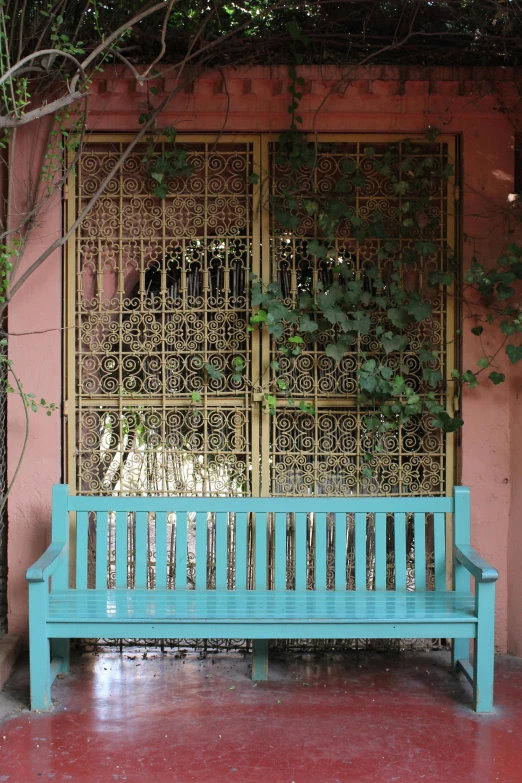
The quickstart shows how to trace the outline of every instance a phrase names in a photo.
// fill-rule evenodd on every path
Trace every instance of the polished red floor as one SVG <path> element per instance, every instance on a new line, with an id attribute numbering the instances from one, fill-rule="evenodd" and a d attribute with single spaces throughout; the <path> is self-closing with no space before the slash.
<path id="1" fill-rule="evenodd" d="M 30 781 L 103 783 L 112 781 L 176 783 L 368 783 L 408 783 L 412 781 L 462 783 L 522 783 L 522 659 L 498 658 L 496 684 L 496 715 L 479 716 L 470 711 L 470 687 L 449 670 L 447 654 L 390 654 L 368 653 L 318 657 L 288 657 L 270 662 L 270 682 L 254 685 L 249 678 L 249 661 L 240 655 L 218 655 L 200 661 L 195 654 L 184 659 L 149 652 L 147 659 L 135 652 L 124 654 L 83 655 L 75 659 L 70 676 L 56 681 L 52 691 L 57 703 L 50 714 L 32 714 L 27 711 L 27 667 L 21 663 L 9 680 L 0 705 L 10 714 L 0 724 L 0 783 L 24 783 Z"/>

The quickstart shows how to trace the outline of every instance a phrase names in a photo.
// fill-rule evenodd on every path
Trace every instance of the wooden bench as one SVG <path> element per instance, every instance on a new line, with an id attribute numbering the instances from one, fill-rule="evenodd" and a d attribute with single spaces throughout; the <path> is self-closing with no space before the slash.
<path id="1" fill-rule="evenodd" d="M 53 492 L 51 546 L 27 572 L 29 584 L 31 709 L 44 711 L 51 706 L 51 685 L 56 674 L 68 672 L 70 638 L 244 638 L 253 640 L 253 679 L 268 678 L 268 640 L 290 638 L 453 638 L 453 662 L 472 682 L 474 710 L 492 712 L 494 653 L 494 594 L 497 571 L 485 563 L 470 546 L 469 489 L 456 486 L 453 498 L 386 497 L 300 498 L 77 497 L 69 495 L 68 486 L 56 485 Z M 427 590 L 426 535 L 428 517 L 433 526 L 434 558 L 434 590 Z M 407 519 L 413 519 L 414 589 L 407 585 Z M 454 590 L 447 590 L 446 553 L 453 535 Z M 313 514 L 314 574 L 310 585 L 309 542 L 310 514 Z M 292 576 L 287 573 L 287 536 L 292 539 Z M 114 586 L 108 589 L 108 560 L 114 563 Z M 151 524 L 155 533 L 155 557 L 149 557 Z M 189 550 L 195 583 L 187 581 Z M 175 559 L 169 557 L 173 533 L 175 511 Z M 469 640 L 474 639 L 474 666 L 469 661 Z M 374 556 L 368 565 L 367 546 L 373 538 Z M 108 522 L 114 530 L 114 541 L 108 546 Z M 392 549 L 393 590 L 390 586 L 390 545 Z M 334 552 L 333 574 L 331 559 L 327 566 L 327 551 Z M 470 593 L 470 574 L 475 580 L 475 594 Z M 353 565 L 354 583 L 346 581 Z M 212 540 L 212 558 L 206 547 Z M 76 586 L 70 587 L 70 569 Z"/>

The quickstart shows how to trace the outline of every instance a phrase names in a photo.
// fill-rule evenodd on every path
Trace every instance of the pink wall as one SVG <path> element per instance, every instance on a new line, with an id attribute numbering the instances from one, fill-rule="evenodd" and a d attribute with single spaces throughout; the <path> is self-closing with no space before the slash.
<path id="1" fill-rule="evenodd" d="M 334 68 L 303 68 L 305 83 L 301 108 L 305 129 L 326 132 L 423 132 L 430 125 L 461 136 L 464 172 L 463 206 L 463 235 L 480 237 L 475 247 L 485 258 L 497 255 L 504 242 L 504 229 L 499 214 L 513 188 L 513 133 L 518 95 L 510 69 L 489 70 L 487 79 L 472 69 L 405 69 L 378 67 L 353 71 L 351 81 L 336 89 L 340 73 Z M 516 605 L 522 586 L 518 565 L 522 557 L 522 524 L 517 522 L 522 511 L 522 489 L 515 480 L 522 461 L 522 446 L 516 436 L 516 425 L 522 426 L 518 397 L 521 381 L 508 367 L 509 383 L 494 389 L 477 389 L 464 395 L 463 411 L 466 422 L 460 455 L 461 480 L 472 488 L 472 541 L 481 554 L 498 566 L 497 647 L 504 652 L 508 648 L 522 655 L 522 621 Z M 287 69 L 225 70 L 226 91 L 220 74 L 210 74 L 172 100 L 164 121 L 176 123 L 179 131 L 276 132 L 288 126 Z M 49 419 L 39 415 L 32 420 L 31 441 L 21 476 L 10 501 L 9 574 L 10 631 L 25 633 L 27 618 L 24 572 L 48 539 L 50 486 L 61 478 L 60 459 L 61 424 L 58 415 Z M 107 69 L 94 83 L 88 125 L 91 132 L 136 130 L 144 99 L 144 89 L 120 67 Z M 61 274 L 59 254 L 55 254 L 10 305 L 10 332 L 60 328 L 61 322 Z M 57 402 L 60 398 L 60 332 L 54 331 L 42 335 L 11 339 L 10 352 L 27 387 Z M 60 208 L 57 202 L 43 220 L 28 252 L 35 253 L 40 243 L 61 230 Z M 10 468 L 19 451 L 23 421 L 19 404 L 12 400 L 9 409 Z M 463 342 L 463 368 L 473 367 L 480 355 L 478 341 L 466 330 Z M 160 100 L 174 83 L 171 73 L 157 83 Z M 464 241 L 464 266 L 469 264 L 474 247 Z M 23 138 L 30 139 L 33 128 Z"/>

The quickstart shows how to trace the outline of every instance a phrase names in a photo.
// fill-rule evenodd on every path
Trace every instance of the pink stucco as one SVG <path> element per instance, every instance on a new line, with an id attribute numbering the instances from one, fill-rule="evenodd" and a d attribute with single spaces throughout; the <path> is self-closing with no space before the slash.
<path id="1" fill-rule="evenodd" d="M 476 244 L 463 240 L 464 267 L 469 265 L 474 248 L 486 261 L 498 254 L 505 241 L 505 227 L 501 215 L 513 186 L 514 154 L 513 136 L 522 112 L 517 106 L 518 95 L 510 70 L 489 71 L 486 78 L 470 69 L 407 70 L 381 67 L 355 71 L 339 91 L 335 89 L 340 74 L 333 68 L 306 68 L 303 73 L 305 80 L 301 110 L 305 129 L 326 132 L 423 132 L 430 125 L 460 137 L 463 162 L 462 237 L 478 237 Z M 497 648 L 522 654 L 522 614 L 517 605 L 522 588 L 522 487 L 518 481 L 522 459 L 520 389 L 520 377 L 507 366 L 508 382 L 500 387 L 480 388 L 464 394 L 462 409 L 466 424 L 460 440 L 458 481 L 472 488 L 472 542 L 483 556 L 498 567 Z M 27 621 L 25 569 L 42 550 L 48 538 L 51 484 L 61 479 L 61 422 L 58 414 L 50 418 L 40 415 L 32 416 L 30 441 L 20 478 L 12 493 L 9 509 L 9 619 L 11 632 L 26 632 Z M 210 74 L 172 100 L 164 123 L 175 122 L 179 131 L 276 132 L 288 126 L 286 69 L 226 70 L 227 90 L 220 74 Z M 9 331 L 52 330 L 36 335 L 11 338 L 10 351 L 26 388 L 58 403 L 61 392 L 61 335 L 62 277 L 60 253 L 54 253 L 10 305 Z M 94 83 L 88 123 L 89 131 L 136 131 L 144 99 L 143 88 L 121 68 L 108 68 Z M 57 199 L 40 220 L 27 251 L 27 264 L 61 229 L 61 210 Z M 23 433 L 23 411 L 14 397 L 9 404 L 9 464 L 11 472 L 19 452 Z M 474 367 L 481 354 L 478 340 L 464 330 L 462 368 Z M 33 125 L 21 134 L 19 157 L 26 165 L 36 138 Z M 157 83 L 160 100 L 174 83 L 172 73 Z M 26 171 L 22 165 L 16 173 L 21 194 Z"/>

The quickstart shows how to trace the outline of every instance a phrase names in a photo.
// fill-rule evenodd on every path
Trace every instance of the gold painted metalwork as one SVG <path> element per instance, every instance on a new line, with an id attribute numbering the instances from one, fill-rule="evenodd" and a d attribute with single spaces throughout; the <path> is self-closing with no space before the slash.
<path id="1" fill-rule="evenodd" d="M 250 273 L 279 281 L 290 304 L 299 291 L 333 279 L 332 264 L 307 256 L 306 240 L 322 236 L 313 218 L 305 214 L 293 235 L 280 231 L 270 211 L 268 195 L 282 193 L 289 174 L 275 159 L 271 136 L 178 136 L 194 173 L 170 182 L 167 199 L 157 199 L 139 146 L 131 153 L 70 242 L 66 266 L 66 352 L 67 476 L 77 493 L 224 494 L 447 494 L 453 483 L 453 438 L 431 428 L 427 416 L 386 435 L 382 451 L 371 459 L 372 476 L 362 473 L 371 443 L 363 418 L 371 412 L 357 403 L 356 374 L 363 353 L 378 357 L 379 345 L 364 335 L 338 366 L 324 354 L 324 340 L 291 362 L 279 359 L 293 397 L 314 403 L 313 416 L 288 407 L 282 394 L 273 417 L 263 411 L 261 402 L 269 384 L 269 366 L 276 349 L 265 332 L 248 333 Z M 365 224 L 375 208 L 382 213 L 389 235 L 404 245 L 428 237 L 440 250 L 420 268 L 411 270 L 408 282 L 423 288 L 429 270 L 445 269 L 455 240 L 454 182 L 442 181 L 430 191 L 429 217 L 436 217 L 437 231 L 420 230 L 414 239 L 402 239 L 397 229 L 403 198 L 394 194 L 387 179 L 375 173 L 364 150 L 371 145 L 371 157 L 382 155 L 390 142 L 401 143 L 399 136 L 318 136 L 316 188 L 330 190 L 342 175 L 339 161 L 350 155 L 368 178 L 354 208 Z M 81 156 L 75 178 L 71 178 L 67 208 L 69 226 L 116 162 L 132 137 L 93 135 Z M 441 293 L 435 304 L 433 316 L 411 333 L 411 350 L 396 359 L 407 368 L 407 380 L 422 394 L 426 393 L 414 349 L 428 338 L 435 346 L 442 375 L 449 378 L 453 364 L 453 301 Z M 372 236 L 358 247 L 347 224 L 341 225 L 335 243 L 336 254 L 358 272 L 375 263 L 383 240 Z M 433 144 L 419 139 L 417 157 L 436 156 L 442 164 L 455 159 L 454 139 L 441 136 Z M 246 367 L 242 381 L 233 377 L 236 356 Z M 224 375 L 216 379 L 204 368 L 210 364 Z M 452 394 L 439 393 L 452 413 Z"/>

